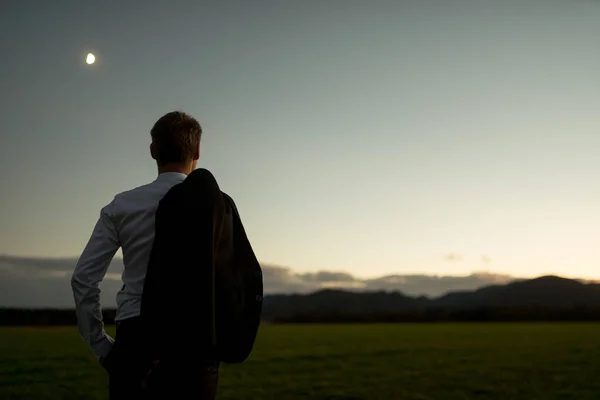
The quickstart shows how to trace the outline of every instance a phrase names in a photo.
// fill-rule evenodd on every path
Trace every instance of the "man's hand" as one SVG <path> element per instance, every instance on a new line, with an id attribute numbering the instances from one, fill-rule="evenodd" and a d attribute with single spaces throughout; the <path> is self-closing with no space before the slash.
<path id="1" fill-rule="evenodd" d="M 100 356 L 98 356 L 98 361 L 101 366 L 108 372 L 110 372 L 111 367 L 111 363 L 112 357 L 111 358 L 112 352 L 112 346 L 110 350 L 106 355 Z"/>

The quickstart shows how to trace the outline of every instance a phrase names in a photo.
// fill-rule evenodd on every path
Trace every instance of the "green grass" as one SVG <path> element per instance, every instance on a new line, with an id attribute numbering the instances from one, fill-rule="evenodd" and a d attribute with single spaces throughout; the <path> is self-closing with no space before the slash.
<path id="1" fill-rule="evenodd" d="M 398 399 L 431 400 L 496 399 L 500 400 L 569 399 L 577 400 L 600 399 L 600 324 L 409 324 L 405 325 L 340 325 L 262 326 L 253 356 L 243 365 L 224 365 L 221 370 L 219 399 Z M 106 399 L 106 376 L 78 335 L 75 328 L 1 328 L 0 333 L 0 399 Z"/>

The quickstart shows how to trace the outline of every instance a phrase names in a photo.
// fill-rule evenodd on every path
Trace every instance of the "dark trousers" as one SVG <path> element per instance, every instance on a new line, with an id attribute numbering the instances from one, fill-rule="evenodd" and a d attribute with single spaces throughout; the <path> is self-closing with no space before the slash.
<path id="1" fill-rule="evenodd" d="M 144 356 L 141 339 L 144 337 L 138 317 L 120 321 L 117 325 L 117 330 L 114 344 L 104 364 L 109 376 L 109 400 L 134 400 L 191 399 L 214 400 L 216 396 L 218 380 L 218 363 L 199 359 L 189 359 L 188 354 L 178 354 L 162 358 L 156 367 L 152 366 L 151 361 Z"/>

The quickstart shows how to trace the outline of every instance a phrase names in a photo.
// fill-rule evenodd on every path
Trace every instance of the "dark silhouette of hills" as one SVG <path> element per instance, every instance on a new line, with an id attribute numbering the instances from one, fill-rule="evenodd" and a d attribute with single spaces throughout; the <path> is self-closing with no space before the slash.
<path id="1" fill-rule="evenodd" d="M 452 292 L 431 301 L 439 307 L 456 307 L 461 308 L 486 307 L 529 307 L 534 306 L 560 308 L 567 308 L 581 306 L 600 306 L 600 285 L 595 283 L 583 283 L 577 280 L 563 278 L 555 276 L 545 276 L 534 279 L 519 281 L 503 285 L 495 285 L 468 292 Z"/>
<path id="2" fill-rule="evenodd" d="M 501 285 L 493 285 L 470 291 L 453 292 L 437 297 L 412 297 L 396 291 L 369 291 L 365 292 L 331 289 L 322 290 L 308 294 L 280 295 L 270 295 L 265 297 L 263 305 L 263 317 L 266 321 L 307 323 L 312 322 L 427 322 L 454 321 L 600 321 L 600 284 L 552 276 L 543 276 L 535 279 L 516 281 Z M 75 325 L 77 320 L 73 309 L 16 309 L 0 308 L 0 325 Z M 114 323 L 115 309 L 104 309 L 105 324 Z"/>
<path id="3" fill-rule="evenodd" d="M 483 314 L 487 314 L 489 319 L 539 319 L 543 316 L 561 319 L 572 319 L 577 315 L 577 319 L 589 319 L 600 313 L 600 284 L 583 282 L 554 276 L 545 276 L 534 279 L 518 281 L 502 285 L 492 285 L 474 291 L 452 292 L 436 298 L 406 296 L 398 292 L 357 292 L 341 290 L 324 290 L 306 295 L 276 295 L 265 298 L 264 309 L 264 318 L 275 321 L 336 320 L 369 320 L 369 316 L 381 320 L 425 320 L 456 319 L 460 320 L 481 319 Z"/>

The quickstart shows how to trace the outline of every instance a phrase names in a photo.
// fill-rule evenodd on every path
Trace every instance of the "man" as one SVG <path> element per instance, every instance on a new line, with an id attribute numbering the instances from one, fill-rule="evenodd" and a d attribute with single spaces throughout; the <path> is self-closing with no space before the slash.
<path id="1" fill-rule="evenodd" d="M 172 187 L 182 182 L 196 167 L 200 152 L 201 126 L 192 116 L 182 112 L 171 112 L 160 118 L 151 129 L 150 153 L 158 167 L 158 177 L 151 183 L 116 195 L 112 201 L 103 208 L 90 238 L 74 270 L 71 282 L 75 300 L 79 331 L 82 337 L 94 352 L 100 363 L 109 373 L 109 391 L 111 400 L 122 399 L 136 399 L 142 396 L 142 386 L 150 367 L 141 347 L 140 307 L 146 272 L 153 244 L 155 229 L 155 215 L 159 202 Z M 124 268 L 122 276 L 123 285 L 117 296 L 117 331 L 115 341 L 105 332 L 99 300 L 99 286 L 118 248 L 122 248 Z"/>

